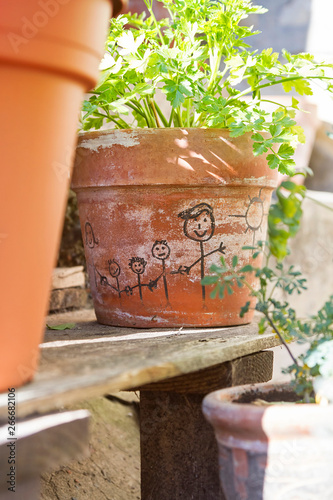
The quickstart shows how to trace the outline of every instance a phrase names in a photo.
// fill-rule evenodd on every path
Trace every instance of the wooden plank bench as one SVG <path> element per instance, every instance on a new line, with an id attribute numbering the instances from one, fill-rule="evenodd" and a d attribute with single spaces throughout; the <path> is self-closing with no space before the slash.
<path id="1" fill-rule="evenodd" d="M 47 330 L 41 349 L 40 367 L 33 382 L 16 391 L 18 423 L 51 412 L 56 416 L 54 412 L 71 403 L 121 390 L 140 390 L 142 500 L 171 500 L 181 499 L 211 500 L 224 499 L 218 483 L 218 470 L 215 441 L 212 430 L 202 416 L 201 403 L 204 395 L 218 388 L 245 383 L 268 381 L 272 376 L 273 352 L 263 350 L 278 345 L 279 341 L 270 333 L 259 336 L 257 332 L 257 324 L 225 328 L 153 329 L 141 330 L 111 327 L 97 324 L 92 309 L 48 317 L 48 324 L 73 322 L 77 325 L 73 329 L 63 331 Z M 7 394 L 0 394 L 0 422 L 5 428 L 7 424 Z M 2 475 L 0 483 L 0 492 L 6 489 Z M 4 448 L 0 446 L 0 458 Z"/>

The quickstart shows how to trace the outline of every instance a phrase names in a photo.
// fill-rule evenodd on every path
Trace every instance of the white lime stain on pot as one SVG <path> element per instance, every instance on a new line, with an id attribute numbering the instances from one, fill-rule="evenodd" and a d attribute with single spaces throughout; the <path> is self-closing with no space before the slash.
<path id="1" fill-rule="evenodd" d="M 79 147 L 88 149 L 97 152 L 101 148 L 103 149 L 111 147 L 115 145 L 120 146 L 128 147 L 132 147 L 140 144 L 137 133 L 133 131 L 125 133 L 121 131 L 116 130 L 111 133 L 103 135 L 99 135 L 98 137 L 89 139 L 83 140 L 79 143 Z"/>
<path id="2" fill-rule="evenodd" d="M 125 208 L 123 212 L 123 219 L 128 223 L 133 225 L 133 229 L 138 228 L 144 227 L 146 233 L 151 227 L 151 222 L 154 216 L 154 212 L 153 208 L 140 206 L 138 211 L 132 207 Z"/>
<path id="3" fill-rule="evenodd" d="M 241 179 L 234 179 L 233 178 L 229 185 L 244 185 L 248 187 L 249 186 L 268 187 L 275 188 L 276 186 L 276 181 L 273 179 L 269 179 L 265 176 L 259 177 L 252 176 L 252 177 Z"/>

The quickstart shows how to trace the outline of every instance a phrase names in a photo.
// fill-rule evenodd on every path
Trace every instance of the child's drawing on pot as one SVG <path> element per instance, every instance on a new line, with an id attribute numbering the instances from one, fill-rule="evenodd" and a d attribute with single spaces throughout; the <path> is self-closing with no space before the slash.
<path id="1" fill-rule="evenodd" d="M 95 272 L 99 275 L 100 279 L 99 281 L 102 286 L 107 286 L 113 290 L 117 293 L 119 298 L 121 298 L 121 294 L 124 293 L 128 296 L 132 295 L 132 288 L 129 286 L 125 286 L 125 288 L 121 290 L 119 280 L 119 276 L 121 272 L 120 264 L 114 259 L 109 259 L 107 262 L 110 276 L 116 281 L 116 286 L 109 282 L 108 277 L 103 274 L 95 267 Z"/>
<path id="2" fill-rule="evenodd" d="M 99 241 L 95 236 L 91 223 L 87 221 L 85 224 L 85 240 L 86 248 L 94 249 L 95 247 L 99 245 Z M 93 275 L 94 277 L 95 285 L 97 288 L 97 282 L 95 265 L 94 264 L 93 254 L 91 251 L 91 260 L 92 264 L 88 263 L 87 264 L 88 267 L 92 268 Z"/>
<path id="3" fill-rule="evenodd" d="M 121 286 L 120 281 L 121 267 L 118 261 L 113 258 L 107 260 L 109 277 L 99 271 L 93 263 L 95 282 L 97 287 L 97 282 L 96 275 L 98 275 L 100 285 L 107 287 L 114 291 L 118 296 L 120 300 L 123 293 L 129 297 L 133 296 L 134 289 L 138 289 L 139 298 L 143 303 L 143 290 L 146 286 L 151 292 L 158 293 L 158 288 L 163 290 L 166 301 L 166 306 L 171 308 L 170 286 L 172 282 L 172 276 L 178 275 L 187 276 L 196 265 L 200 264 L 200 278 L 203 279 L 205 275 L 205 259 L 209 256 L 217 252 L 224 254 L 225 247 L 222 242 L 218 247 L 211 251 L 205 252 L 205 243 L 209 241 L 213 237 L 215 230 L 215 219 L 212 207 L 206 203 L 200 203 L 192 207 L 188 208 L 179 213 L 178 217 L 184 220 L 183 232 L 187 239 L 199 244 L 199 256 L 193 263 L 179 265 L 176 269 L 167 271 L 166 261 L 170 258 L 171 252 L 171 248 L 166 239 L 160 239 L 156 240 L 151 247 L 151 254 L 152 258 L 159 262 L 161 267 L 158 275 L 143 282 L 143 276 L 146 272 L 148 268 L 148 263 L 144 257 L 132 256 L 128 261 L 129 268 L 136 277 L 136 284 L 126 284 Z M 93 249 L 99 243 L 94 234 L 93 229 L 90 223 L 86 223 L 86 247 Z M 206 299 L 205 286 L 201 285 L 203 305 Z M 159 282 L 162 282 L 162 287 L 158 287 Z"/>
<path id="4" fill-rule="evenodd" d="M 261 197 L 262 187 L 259 191 L 259 195 L 252 197 L 248 196 L 249 200 L 249 203 L 244 214 L 236 215 L 229 215 L 229 217 L 244 218 L 246 225 L 245 234 L 249 230 L 253 232 L 253 246 L 255 246 L 256 232 L 262 230 L 262 225 L 265 213 L 264 212 L 264 205 L 265 197 L 263 200 Z"/>
<path id="5" fill-rule="evenodd" d="M 100 284 L 104 286 L 108 286 L 112 289 L 116 291 L 120 299 L 121 293 L 119 281 L 119 276 L 121 272 L 121 269 L 118 263 L 113 259 L 110 259 L 106 262 L 108 263 L 109 273 L 112 278 L 116 280 L 116 286 L 112 285 L 108 280 L 108 278 L 104 275 L 96 268 L 95 269 L 98 274 L 100 278 Z"/>
<path id="6" fill-rule="evenodd" d="M 95 237 L 93 229 L 91 223 L 87 222 L 85 224 L 85 237 L 86 245 L 90 248 L 94 248 L 97 244 L 98 246 L 99 242 L 97 238 Z"/>
<path id="7" fill-rule="evenodd" d="M 137 284 L 129 287 L 131 294 L 134 289 L 138 287 L 140 299 L 141 301 L 143 300 L 142 289 L 144 286 L 148 286 L 149 288 L 149 284 L 142 283 L 141 280 L 141 276 L 145 271 L 145 270 L 147 263 L 144 258 L 138 257 L 132 257 L 129 261 L 129 266 L 133 273 L 137 275 Z"/>
<path id="8" fill-rule="evenodd" d="M 157 260 L 161 261 L 162 265 L 162 272 L 156 279 L 151 281 L 150 286 L 156 288 L 158 281 L 163 278 L 164 291 L 167 302 L 167 306 L 170 306 L 169 299 L 169 294 L 168 290 L 167 277 L 165 261 L 170 256 L 171 250 L 166 240 L 156 240 L 152 247 L 152 256 Z"/>
<path id="9" fill-rule="evenodd" d="M 186 237 L 193 241 L 199 242 L 200 248 L 200 257 L 195 261 L 189 265 L 181 266 L 178 270 L 179 273 L 188 275 L 193 267 L 200 263 L 201 280 L 205 275 L 205 258 L 217 252 L 224 253 L 225 247 L 221 241 L 219 247 L 207 253 L 204 250 L 204 243 L 210 240 L 214 234 L 215 226 L 215 220 L 212 207 L 206 203 L 201 203 L 193 207 L 185 210 L 177 215 L 184 220 L 183 230 Z M 204 302 L 206 297 L 205 290 L 205 286 L 201 285 L 202 291 L 202 298 Z"/>
<path id="10" fill-rule="evenodd" d="M 121 294 L 119 282 L 119 277 L 121 270 L 120 266 L 117 261 L 114 260 L 116 259 L 109 259 L 108 261 L 109 273 L 111 277 L 115 279 L 116 283 L 116 287 L 113 288 L 118 292 L 119 299 L 121 296 Z"/>

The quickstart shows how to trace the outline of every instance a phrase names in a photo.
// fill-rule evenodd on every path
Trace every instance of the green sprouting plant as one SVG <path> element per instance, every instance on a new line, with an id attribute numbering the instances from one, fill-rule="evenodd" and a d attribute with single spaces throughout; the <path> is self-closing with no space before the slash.
<path id="1" fill-rule="evenodd" d="M 271 328 L 279 338 L 291 357 L 292 362 L 285 372 L 293 374 L 296 391 L 309 403 L 313 389 L 313 380 L 317 377 L 333 378 L 333 294 L 317 314 L 306 320 L 298 318 L 295 310 L 289 305 L 288 300 L 277 300 L 274 296 L 275 289 L 281 289 L 287 296 L 296 293 L 301 293 L 306 287 L 306 281 L 299 272 L 292 266 L 286 266 L 282 263 L 276 263 L 275 268 L 266 266 L 261 268 L 254 265 L 239 266 L 238 259 L 235 255 L 232 260 L 231 266 L 226 265 L 225 257 L 221 257 L 221 264 L 211 266 L 211 275 L 204 278 L 201 284 L 214 286 L 210 296 L 223 299 L 226 294 L 232 294 L 235 287 L 249 287 L 250 296 L 255 297 L 257 303 L 252 307 L 262 315 L 259 324 L 259 333 L 264 333 L 267 328 Z M 288 345 L 289 341 L 310 342 L 307 352 L 296 359 Z M 260 283 L 258 289 L 253 288 L 247 277 L 252 273 L 257 277 Z M 260 252 L 264 251 L 264 243 L 260 242 L 252 256 L 256 258 Z M 241 309 L 240 314 L 241 318 L 251 307 L 250 299 Z"/>
<path id="2" fill-rule="evenodd" d="M 150 15 L 125 15 L 112 19 L 106 47 L 106 54 L 101 65 L 102 74 L 99 83 L 83 106 L 82 130 L 98 129 L 105 123 L 117 128 L 150 127 L 204 127 L 227 128 L 232 138 L 247 133 L 252 134 L 254 155 L 266 154 L 269 166 L 289 175 L 294 171 L 295 162 L 292 158 L 297 144 L 305 141 L 303 129 L 295 122 L 295 115 L 300 103 L 293 94 L 288 105 L 282 105 L 264 96 L 262 90 L 281 84 L 285 92 L 302 96 L 312 94 L 311 82 L 318 82 L 325 86 L 329 92 L 333 92 L 333 84 L 326 71 L 333 67 L 323 62 L 317 63 L 310 54 L 293 55 L 284 50 L 281 59 L 279 54 L 269 48 L 260 52 L 253 50 L 249 44 L 249 38 L 260 33 L 242 23 L 251 14 L 264 14 L 267 9 L 253 4 L 251 0 L 159 0 L 167 9 L 169 17 L 158 21 L 153 12 L 153 0 L 144 0 Z M 267 111 L 267 104 L 271 105 L 273 110 Z M 160 106 L 163 94 L 164 100 Z"/>
<path id="3" fill-rule="evenodd" d="M 281 185 L 277 192 L 277 202 L 271 206 L 269 213 L 270 227 L 268 242 L 258 242 L 256 247 L 243 247 L 252 252 L 254 263 L 241 266 L 237 255 L 232 258 L 231 265 L 227 265 L 225 258 L 221 257 L 220 265 L 211 265 L 211 275 L 207 276 L 202 280 L 202 284 L 215 286 L 211 292 L 211 297 L 223 299 L 226 294 L 233 294 L 235 287 L 248 287 L 250 296 L 256 301 L 250 300 L 239 310 L 242 318 L 252 307 L 262 315 L 259 324 L 259 333 L 264 333 L 268 327 L 272 329 L 284 345 L 290 355 L 292 362 L 285 372 L 291 373 L 294 377 L 296 391 L 303 396 L 305 401 L 310 401 L 310 397 L 313 391 L 313 380 L 318 377 L 333 377 L 333 294 L 315 316 L 308 319 L 299 319 L 287 299 L 276 299 L 276 291 L 281 289 L 283 297 L 288 297 L 295 293 L 299 294 L 306 289 L 306 281 L 294 266 L 287 266 L 281 261 L 288 252 L 287 240 L 297 232 L 302 211 L 301 204 L 305 189 L 288 181 Z M 288 346 L 289 341 L 310 342 L 307 352 L 296 359 Z M 263 254 L 265 264 L 261 267 L 255 264 L 255 260 L 259 255 Z M 254 287 L 250 284 L 249 275 L 257 277 L 258 287 Z M 271 256 L 279 257 L 274 265 L 270 265 Z"/>
<path id="4" fill-rule="evenodd" d="M 220 127 L 229 129 L 231 136 L 235 137 L 247 133 L 252 133 L 254 155 L 266 154 L 269 166 L 290 174 L 294 167 L 293 153 L 297 143 L 305 140 L 302 129 L 295 123 L 295 115 L 299 102 L 292 95 L 289 107 L 273 103 L 262 94 L 262 90 L 268 87 L 281 84 L 286 92 L 293 90 L 300 95 L 308 95 L 312 93 L 310 82 L 326 82 L 327 89 L 332 92 L 333 85 L 325 71 L 333 67 L 323 63 L 316 63 L 310 54 L 292 55 L 283 51 L 284 62 L 280 61 L 278 54 L 269 49 L 259 52 L 252 50 L 248 40 L 259 33 L 241 23 L 251 14 L 262 14 L 267 10 L 246 0 L 160 0 L 169 12 L 169 17 L 158 22 L 153 12 L 153 0 L 144 0 L 150 15 L 126 15 L 111 20 L 110 32 L 106 47 L 107 52 L 101 66 L 102 74 L 99 83 L 89 99 L 84 103 L 82 124 L 84 130 L 97 129 L 106 123 L 118 128 L 141 127 Z M 304 187 L 284 183 L 284 189 L 277 192 L 280 203 L 269 215 L 269 237 L 272 253 L 280 259 L 286 255 L 286 241 L 297 230 L 301 213 L 300 198 L 304 196 Z M 267 103 L 274 106 L 270 113 L 264 108 Z M 165 98 L 164 105 L 159 107 L 161 94 Z M 290 196 L 286 197 L 283 192 L 291 188 Z"/>
<path id="5" fill-rule="evenodd" d="M 289 240 L 296 235 L 299 229 L 302 215 L 303 214 L 302 203 L 306 195 L 306 188 L 302 185 L 298 185 L 290 180 L 281 183 L 275 192 L 277 201 L 270 206 L 268 217 L 268 257 L 271 255 L 275 257 L 280 261 L 289 254 L 288 244 Z"/>

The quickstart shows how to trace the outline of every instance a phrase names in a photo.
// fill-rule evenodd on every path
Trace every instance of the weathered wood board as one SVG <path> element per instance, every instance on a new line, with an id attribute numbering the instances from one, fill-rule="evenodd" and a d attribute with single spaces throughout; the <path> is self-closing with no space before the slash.
<path id="1" fill-rule="evenodd" d="M 0 496 L 1 500 L 20 499 L 34 499 L 39 498 L 38 492 L 39 486 L 39 477 L 41 473 L 67 463 L 74 459 L 89 456 L 89 412 L 85 410 L 63 412 L 51 415 L 35 416 L 19 422 L 16 427 L 17 434 L 9 436 L 8 425 L 0 426 Z"/>
<path id="2" fill-rule="evenodd" d="M 215 328 L 171 329 L 134 329 L 113 327 L 97 324 L 92 309 L 50 316 L 46 319 L 48 324 L 75 322 L 76 326 L 72 330 L 58 331 L 46 331 L 44 342 L 41 346 L 41 356 L 39 369 L 33 382 L 17 390 L 17 416 L 21 417 L 36 412 L 42 413 L 60 408 L 64 405 L 110 392 L 129 389 L 204 369 L 276 346 L 280 343 L 271 332 L 258 336 L 257 323 L 237 327 Z M 5 420 L 7 413 L 7 394 L 0 394 L 0 420 Z"/>

